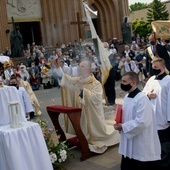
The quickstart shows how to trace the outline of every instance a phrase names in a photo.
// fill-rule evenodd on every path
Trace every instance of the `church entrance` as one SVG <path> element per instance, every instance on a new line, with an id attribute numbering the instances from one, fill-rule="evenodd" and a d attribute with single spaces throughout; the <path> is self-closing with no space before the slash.
<path id="1" fill-rule="evenodd" d="M 101 35 L 101 29 L 100 24 L 101 26 L 100 22 L 101 23 L 100 15 L 99 11 L 97 15 L 93 14 L 91 14 L 92 21 L 96 31 L 97 35 L 101 38 L 102 38 Z M 93 4 L 91 7 L 93 10 L 94 11 L 98 11 L 97 7 Z"/>
<path id="2" fill-rule="evenodd" d="M 42 39 L 40 26 L 40 22 L 21 22 L 16 25 L 18 25 L 20 29 L 20 33 L 22 34 L 23 38 L 24 47 L 27 47 L 27 44 L 30 44 L 31 46 L 32 42 L 35 42 L 36 45 L 42 45 Z"/>
<path id="3" fill-rule="evenodd" d="M 93 18 L 92 21 L 96 31 L 97 35 L 101 36 L 99 34 L 98 23 L 98 19 L 97 18 Z"/>

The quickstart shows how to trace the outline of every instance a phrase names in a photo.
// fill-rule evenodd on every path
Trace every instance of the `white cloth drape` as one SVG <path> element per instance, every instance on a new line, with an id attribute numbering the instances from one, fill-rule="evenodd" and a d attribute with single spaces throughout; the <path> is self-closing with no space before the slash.
<path id="1" fill-rule="evenodd" d="M 38 123 L 28 122 L 23 124 L 25 126 L 14 129 L 9 126 L 10 125 L 2 126 L 0 128 L 0 170 L 53 170 L 49 155 L 45 141 L 40 127 Z"/>

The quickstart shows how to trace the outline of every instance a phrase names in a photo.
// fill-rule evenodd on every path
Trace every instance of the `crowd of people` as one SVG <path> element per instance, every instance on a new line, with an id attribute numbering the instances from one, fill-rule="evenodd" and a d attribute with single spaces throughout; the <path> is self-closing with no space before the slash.
<path id="1" fill-rule="evenodd" d="M 107 80 L 104 87 L 106 98 L 106 104 L 112 106 L 116 104 L 115 81 L 120 81 L 121 90 L 128 92 L 123 101 L 122 111 L 123 110 L 122 122 L 109 125 L 103 122 L 104 114 L 102 107 L 103 90 L 101 84 L 101 80 L 100 61 L 95 54 L 94 46 L 90 43 L 80 45 L 77 41 L 58 47 L 48 55 L 45 47 L 39 46 L 34 43 L 30 46 L 29 44 L 24 52 L 25 62 L 21 63 L 16 66 L 9 62 L 3 65 L 4 69 L 1 73 L 4 85 L 12 85 L 17 87 L 22 94 L 24 90 L 18 86 L 30 85 L 29 91 L 33 94 L 33 91 L 38 90 L 42 84 L 44 89 L 48 89 L 54 87 L 62 88 L 63 92 L 67 97 L 62 99 L 65 105 L 82 108 L 81 125 L 84 134 L 85 134 L 92 152 L 103 153 L 107 148 L 115 143 L 119 142 L 116 130 L 120 133 L 120 140 L 119 153 L 122 155 L 121 170 L 132 169 L 134 165 L 138 169 L 150 168 L 169 169 L 170 163 L 166 160 L 170 154 L 167 149 L 170 145 L 170 116 L 168 112 L 170 110 L 169 106 L 170 96 L 170 80 L 169 76 L 170 66 L 170 48 L 168 39 L 159 39 L 155 40 L 152 34 L 145 40 L 141 40 L 133 39 L 132 43 L 123 45 L 122 50 L 116 37 L 102 44 L 110 54 L 109 59 L 112 66 Z M 40 107 L 34 96 L 34 100 L 30 101 L 25 109 L 25 114 L 35 112 L 35 106 L 40 113 Z M 7 47 L 5 54 L 10 57 L 10 51 Z M 137 88 L 140 81 L 143 86 L 142 90 Z M 92 123 L 93 119 L 98 120 L 100 125 Z M 31 94 L 27 90 L 28 97 L 20 100 L 30 98 Z M 89 114 L 93 110 L 93 115 Z"/>

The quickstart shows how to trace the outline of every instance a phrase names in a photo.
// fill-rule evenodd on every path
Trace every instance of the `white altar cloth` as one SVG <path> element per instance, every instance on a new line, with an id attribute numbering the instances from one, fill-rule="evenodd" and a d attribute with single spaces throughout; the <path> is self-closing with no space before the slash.
<path id="1" fill-rule="evenodd" d="M 53 170 L 47 147 L 40 127 L 38 123 L 30 122 L 26 122 L 23 127 L 15 128 L 15 129 L 10 127 L 10 125 L 0 126 L 0 170 Z"/>
<path id="2" fill-rule="evenodd" d="M 8 105 L 9 102 L 18 101 L 20 101 L 19 94 L 17 91 L 16 87 L 12 86 L 5 86 L 1 88 L 0 89 L 0 126 L 2 125 L 6 125 L 10 124 L 9 114 Z M 22 119 L 25 123 L 27 121 L 25 117 L 25 113 L 24 112 L 23 107 L 20 103 L 21 111 Z"/>

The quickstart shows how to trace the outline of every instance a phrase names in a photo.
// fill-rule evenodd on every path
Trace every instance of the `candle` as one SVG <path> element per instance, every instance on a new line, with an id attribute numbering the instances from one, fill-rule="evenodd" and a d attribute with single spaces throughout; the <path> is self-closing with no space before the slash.
<path id="1" fill-rule="evenodd" d="M 20 108 L 18 110 L 19 114 L 20 124 L 22 127 L 22 118 L 21 109 L 21 105 L 19 103 L 18 107 Z"/>
<path id="2" fill-rule="evenodd" d="M 12 114 L 14 115 L 14 128 L 18 127 L 17 126 L 17 114 L 16 113 Z"/>
<path id="3" fill-rule="evenodd" d="M 18 105 L 15 105 L 17 118 L 17 126 L 19 126 L 20 121 L 19 120 L 18 107 Z"/>

